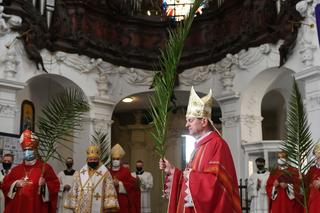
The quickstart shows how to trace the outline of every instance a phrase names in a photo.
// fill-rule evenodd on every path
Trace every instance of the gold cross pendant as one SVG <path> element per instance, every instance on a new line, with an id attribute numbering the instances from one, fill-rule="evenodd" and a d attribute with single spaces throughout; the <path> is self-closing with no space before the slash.
<path id="1" fill-rule="evenodd" d="M 95 199 L 98 200 L 101 198 L 100 194 L 97 192 L 94 196 Z"/>

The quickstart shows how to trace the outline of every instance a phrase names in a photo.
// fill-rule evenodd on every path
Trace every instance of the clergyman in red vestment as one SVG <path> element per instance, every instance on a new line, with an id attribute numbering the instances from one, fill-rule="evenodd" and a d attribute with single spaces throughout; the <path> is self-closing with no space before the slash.
<path id="1" fill-rule="evenodd" d="M 208 95 L 201 98 L 198 96 L 192 86 L 186 116 L 186 126 L 189 130 L 189 134 L 197 138 L 196 144 L 189 163 L 183 172 L 172 165 L 165 159 L 160 159 L 159 164 L 160 169 L 163 169 L 167 175 L 164 191 L 164 196 L 169 199 L 168 208 L 168 213 L 241 213 L 241 210 L 238 187 L 237 178 L 231 153 L 227 144 L 215 129 L 211 120 L 211 111 L 213 102 L 211 89 Z"/>
<path id="2" fill-rule="evenodd" d="M 125 153 L 122 147 L 117 143 L 111 150 L 112 165 L 111 166 L 110 172 L 113 178 L 117 193 L 120 208 L 119 213 L 140 213 L 141 209 L 140 208 L 140 189 L 138 184 L 138 180 L 132 176 L 128 168 L 121 166 L 121 160 Z"/>
<path id="3" fill-rule="evenodd" d="M 317 143 L 314 148 L 313 153 L 315 157 L 315 165 L 310 168 L 306 176 L 306 181 L 308 188 L 309 186 L 308 207 L 309 213 L 318 213 L 320 210 L 320 143 Z"/>
<path id="4" fill-rule="evenodd" d="M 57 209 L 57 197 L 60 183 L 55 173 L 50 165 L 36 158 L 36 151 L 38 143 L 37 139 L 30 130 L 25 130 L 22 134 L 20 141 L 24 154 L 24 161 L 12 169 L 8 175 L 3 179 L 2 189 L 5 196 L 6 196 L 5 213 L 33 213 L 37 212 L 46 213 L 54 213 Z"/>
<path id="5" fill-rule="evenodd" d="M 270 200 L 270 206 L 269 208 L 271 213 L 302 213 L 304 212 L 302 204 L 303 201 L 302 196 L 300 193 L 301 181 L 299 177 L 298 169 L 292 167 L 287 164 L 286 159 L 286 153 L 280 151 L 278 154 L 277 168 L 271 170 L 270 175 L 267 181 L 266 189 L 268 196 Z"/>

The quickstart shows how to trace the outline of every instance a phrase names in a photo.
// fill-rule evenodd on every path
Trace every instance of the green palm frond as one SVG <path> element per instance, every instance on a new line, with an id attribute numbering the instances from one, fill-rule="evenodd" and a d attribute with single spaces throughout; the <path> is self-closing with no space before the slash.
<path id="1" fill-rule="evenodd" d="M 154 140 L 156 153 L 160 155 L 160 157 L 164 157 L 165 151 L 165 142 L 167 133 L 167 129 L 169 118 L 169 114 L 170 102 L 173 97 L 174 85 L 177 67 L 180 61 L 181 56 L 183 49 L 184 44 L 189 32 L 195 16 L 197 10 L 201 4 L 203 0 L 195 0 L 194 4 L 185 20 L 178 23 L 176 28 L 168 30 L 169 36 L 165 49 L 161 51 L 161 58 L 159 59 L 159 63 L 161 71 L 157 73 L 154 78 L 153 84 L 154 88 L 154 95 L 150 99 L 151 108 L 149 112 L 152 119 L 155 130 L 151 134 Z"/>
<path id="2" fill-rule="evenodd" d="M 69 89 L 66 89 L 61 93 L 54 98 L 50 100 L 47 106 L 42 109 L 42 115 L 38 119 L 37 126 L 39 131 L 35 134 L 39 139 L 39 151 L 40 156 L 44 162 L 47 162 L 51 157 L 60 161 L 63 161 L 63 157 L 58 151 L 57 149 L 59 146 L 64 148 L 69 149 L 68 143 L 73 141 L 75 131 L 79 131 L 81 128 L 81 123 L 84 113 L 88 112 L 90 108 L 88 103 L 83 92 L 78 89 L 73 88 Z"/>
<path id="3" fill-rule="evenodd" d="M 309 169 L 313 162 L 312 160 L 308 162 L 308 158 L 312 152 L 313 146 L 313 142 L 308 122 L 307 116 L 304 110 L 303 101 L 296 81 L 294 81 L 293 86 L 292 92 L 289 104 L 287 116 L 287 128 L 286 139 L 282 143 L 282 150 L 286 152 L 288 157 L 288 161 L 292 166 L 296 167 L 301 175 L 302 181 L 302 192 L 304 197 L 304 201 L 303 205 L 307 210 L 307 199 L 306 190 L 307 186 L 305 186 L 304 175 Z"/>
<path id="4" fill-rule="evenodd" d="M 91 144 L 93 144 L 100 147 L 101 151 L 100 159 L 103 164 L 108 164 L 110 160 L 109 156 L 111 145 L 111 143 L 109 139 L 109 135 L 108 133 L 101 130 L 96 130 L 92 136 L 91 140 Z"/>
<path id="5" fill-rule="evenodd" d="M 311 134 L 306 114 L 304 110 L 303 101 L 296 82 L 294 81 L 292 94 L 290 99 L 287 117 L 287 131 L 286 138 L 282 144 L 282 149 L 287 153 L 288 157 L 288 161 L 295 167 L 304 175 L 310 167 L 310 163 L 306 163 L 308 157 L 311 153 L 313 148 L 313 141 L 311 137 Z"/>

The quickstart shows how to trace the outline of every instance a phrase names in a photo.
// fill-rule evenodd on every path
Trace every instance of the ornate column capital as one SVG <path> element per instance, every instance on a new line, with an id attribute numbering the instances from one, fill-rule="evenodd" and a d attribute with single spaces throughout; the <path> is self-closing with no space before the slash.
<path id="1" fill-rule="evenodd" d="M 90 120 L 93 126 L 94 130 L 99 130 L 110 129 L 112 124 L 113 124 L 114 121 L 112 120 L 97 118 L 91 118 Z"/>
<path id="2" fill-rule="evenodd" d="M 308 68 L 307 68 L 302 71 L 299 72 L 295 74 L 296 79 L 299 80 L 305 81 L 309 80 L 314 81 L 316 79 L 320 79 L 320 66 L 313 66 Z"/>
<path id="3" fill-rule="evenodd" d="M 238 116 L 232 116 L 224 117 L 220 119 L 222 123 L 223 127 L 223 128 L 227 128 L 234 127 L 238 125 L 240 120 L 240 116 L 236 115 Z"/>
<path id="4" fill-rule="evenodd" d="M 320 93 L 310 96 L 306 97 L 305 102 L 304 100 L 307 110 L 309 111 L 320 110 Z"/>

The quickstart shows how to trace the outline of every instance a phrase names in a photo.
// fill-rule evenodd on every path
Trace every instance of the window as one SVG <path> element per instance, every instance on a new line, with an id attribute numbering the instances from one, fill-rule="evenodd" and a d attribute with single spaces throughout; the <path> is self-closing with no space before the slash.
<path id="1" fill-rule="evenodd" d="M 163 0 L 163 5 L 162 3 L 163 10 L 166 16 L 171 16 L 174 21 L 180 21 L 184 19 L 185 17 L 189 12 L 194 2 L 194 0 Z M 197 14 L 202 14 L 202 8 L 204 8 L 204 4 L 202 2 L 202 4 L 197 11 Z"/>
<path id="2" fill-rule="evenodd" d="M 184 139 L 182 153 L 182 168 L 186 168 L 185 167 L 190 160 L 191 155 L 194 149 L 194 147 L 196 140 L 195 138 L 189 135 L 182 135 L 183 139 Z"/>

